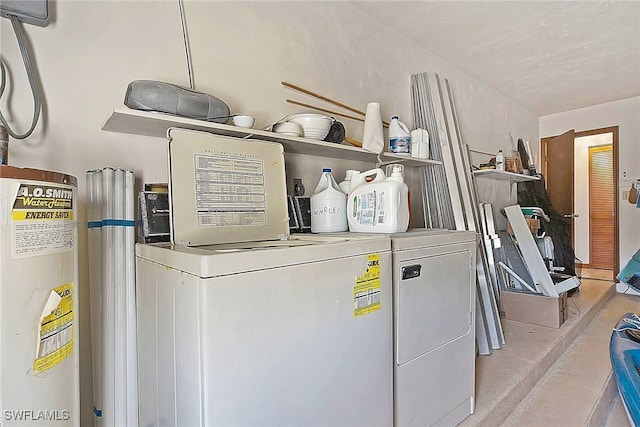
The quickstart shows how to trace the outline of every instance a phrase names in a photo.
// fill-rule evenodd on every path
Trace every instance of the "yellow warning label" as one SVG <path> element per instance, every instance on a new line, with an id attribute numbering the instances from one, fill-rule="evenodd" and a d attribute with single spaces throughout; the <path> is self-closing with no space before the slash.
<path id="1" fill-rule="evenodd" d="M 33 220 L 73 220 L 73 211 L 20 211 L 14 210 L 12 213 L 12 218 L 14 221 Z"/>
<path id="2" fill-rule="evenodd" d="M 368 255 L 368 262 L 366 270 L 361 276 L 357 277 L 354 286 L 354 316 L 356 317 L 368 314 L 381 308 L 381 294 L 380 271 L 380 255 L 377 253 Z"/>
<path id="3" fill-rule="evenodd" d="M 74 285 L 71 282 L 55 288 L 50 293 L 41 317 L 39 324 L 38 342 L 36 352 L 36 358 L 34 362 L 33 368 L 36 373 L 44 372 L 60 363 L 67 357 L 73 353 L 74 339 L 74 313 L 73 290 Z"/>

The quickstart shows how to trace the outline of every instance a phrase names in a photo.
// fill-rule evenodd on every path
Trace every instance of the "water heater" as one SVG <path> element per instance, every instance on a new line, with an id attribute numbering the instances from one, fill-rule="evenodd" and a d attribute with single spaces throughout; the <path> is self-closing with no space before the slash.
<path id="1" fill-rule="evenodd" d="M 75 177 L 55 172 L 0 165 L 0 426 L 79 426 L 78 294 L 77 269 L 77 181 Z"/>

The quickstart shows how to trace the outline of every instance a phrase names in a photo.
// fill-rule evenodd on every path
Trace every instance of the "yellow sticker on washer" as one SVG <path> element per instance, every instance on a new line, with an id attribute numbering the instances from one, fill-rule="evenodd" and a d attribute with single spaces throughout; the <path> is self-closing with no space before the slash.
<path id="1" fill-rule="evenodd" d="M 51 290 L 39 323 L 38 339 L 36 351 L 36 357 L 34 362 L 33 369 L 36 373 L 43 372 L 57 365 L 73 353 L 74 338 L 73 337 L 74 317 L 73 284 L 72 282 L 59 286 Z"/>
<path id="2" fill-rule="evenodd" d="M 366 270 L 361 276 L 357 277 L 354 286 L 354 316 L 357 317 L 371 313 L 381 308 L 381 293 L 380 270 L 380 255 L 377 253 L 368 255 L 368 261 Z"/>

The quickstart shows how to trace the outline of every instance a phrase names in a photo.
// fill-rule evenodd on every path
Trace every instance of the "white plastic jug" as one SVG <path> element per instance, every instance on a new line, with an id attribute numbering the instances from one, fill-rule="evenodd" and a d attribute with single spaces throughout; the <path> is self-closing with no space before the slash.
<path id="1" fill-rule="evenodd" d="M 334 232 L 346 231 L 348 227 L 346 215 L 346 195 L 340 188 L 333 177 L 329 168 L 325 168 L 317 186 L 310 200 L 311 216 L 311 231 L 315 233 Z"/>
<path id="2" fill-rule="evenodd" d="M 377 168 L 362 172 L 354 173 L 351 177 L 349 195 L 356 189 L 360 186 L 366 183 L 380 182 L 386 179 L 385 173 L 381 169 Z"/>
<path id="3" fill-rule="evenodd" d="M 405 228 L 397 231 L 399 232 L 404 232 L 408 227 L 410 219 L 410 215 L 409 192 L 408 187 L 404 179 L 404 165 L 400 164 L 389 164 L 386 168 L 387 181 L 394 181 L 401 184 L 399 202 L 397 213 L 397 221 L 400 228 L 404 227 Z"/>
<path id="4" fill-rule="evenodd" d="M 388 131 L 389 139 L 389 152 L 397 154 L 403 154 L 410 155 L 411 151 L 411 135 L 406 125 L 399 121 L 399 116 L 392 116 Z"/>
<path id="5" fill-rule="evenodd" d="M 413 157 L 425 159 L 429 158 L 429 137 L 428 132 L 424 129 L 418 129 L 411 131 L 411 156 Z"/>
<path id="6" fill-rule="evenodd" d="M 361 171 L 355 170 L 354 170 L 348 169 L 350 170 L 346 170 L 345 177 L 343 181 L 339 183 L 339 186 L 344 193 L 347 194 L 349 193 L 351 185 L 351 179 L 354 174 L 357 174 Z"/>
<path id="7" fill-rule="evenodd" d="M 404 180 L 404 164 L 395 163 L 393 164 L 388 164 L 386 167 L 386 174 L 387 180 L 392 180 L 404 185 L 406 188 L 406 184 Z"/>
<path id="8" fill-rule="evenodd" d="M 347 202 L 348 222 L 349 230 L 353 232 L 386 233 L 393 233 L 407 231 L 409 220 L 408 189 L 404 182 L 402 165 L 388 165 L 396 168 L 387 168 L 391 176 L 387 178 L 381 169 L 370 170 L 353 176 L 351 182 L 351 189 Z"/>

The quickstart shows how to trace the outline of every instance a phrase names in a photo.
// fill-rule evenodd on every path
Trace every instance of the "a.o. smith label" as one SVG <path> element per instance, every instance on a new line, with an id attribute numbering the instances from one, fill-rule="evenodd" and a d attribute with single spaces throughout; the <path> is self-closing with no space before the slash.
<path id="1" fill-rule="evenodd" d="M 16 258 L 54 253 L 72 249 L 74 245 L 74 191 L 70 187 L 21 184 L 17 192 L 11 215 L 12 225 L 12 256 Z"/>
<path id="2" fill-rule="evenodd" d="M 73 208 L 73 190 L 68 188 L 60 187 L 32 185 L 23 185 L 19 188 L 14 205 L 14 210 L 27 209 L 64 209 L 69 210 Z"/>

